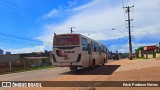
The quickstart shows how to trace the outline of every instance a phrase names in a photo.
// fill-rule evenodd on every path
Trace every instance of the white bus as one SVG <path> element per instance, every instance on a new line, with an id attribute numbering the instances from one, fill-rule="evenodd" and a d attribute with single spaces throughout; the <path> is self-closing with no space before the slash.
<path id="1" fill-rule="evenodd" d="M 79 66 L 80 67 L 94 67 L 94 66 L 102 64 L 103 66 L 107 61 L 107 52 L 108 50 L 106 46 L 100 43 L 96 42 L 96 41 L 89 38 L 80 34 L 59 34 L 61 35 L 56 35 L 54 36 L 53 45 L 53 52 L 52 56 L 53 60 L 53 64 L 54 66 L 65 67 L 70 67 L 70 70 L 77 70 Z"/>

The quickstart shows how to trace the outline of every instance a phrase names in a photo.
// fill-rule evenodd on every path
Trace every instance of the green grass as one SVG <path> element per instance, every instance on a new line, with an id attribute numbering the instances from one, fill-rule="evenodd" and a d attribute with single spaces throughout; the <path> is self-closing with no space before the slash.
<path id="1" fill-rule="evenodd" d="M 24 70 L 20 70 L 8 72 L 3 72 L 1 73 L 0 71 L 0 75 L 7 74 L 17 73 L 22 72 L 29 71 L 38 70 L 50 68 L 54 68 L 54 66 L 45 66 L 41 67 L 31 68 L 27 68 Z"/>

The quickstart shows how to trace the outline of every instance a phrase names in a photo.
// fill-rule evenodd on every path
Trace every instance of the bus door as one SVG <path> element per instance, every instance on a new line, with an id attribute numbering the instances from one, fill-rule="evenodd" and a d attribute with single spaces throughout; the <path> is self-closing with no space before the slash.
<path id="1" fill-rule="evenodd" d="M 92 50 L 91 46 L 91 43 L 88 44 L 88 49 L 89 61 L 89 66 L 92 66 L 92 53 L 91 48 Z"/>

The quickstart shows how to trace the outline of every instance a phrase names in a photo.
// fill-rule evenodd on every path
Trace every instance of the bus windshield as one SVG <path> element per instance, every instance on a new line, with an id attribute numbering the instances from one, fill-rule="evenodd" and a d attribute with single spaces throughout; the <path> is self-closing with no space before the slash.
<path id="1" fill-rule="evenodd" d="M 79 35 L 57 35 L 55 36 L 54 37 L 54 46 L 58 46 L 71 45 L 80 45 Z"/>

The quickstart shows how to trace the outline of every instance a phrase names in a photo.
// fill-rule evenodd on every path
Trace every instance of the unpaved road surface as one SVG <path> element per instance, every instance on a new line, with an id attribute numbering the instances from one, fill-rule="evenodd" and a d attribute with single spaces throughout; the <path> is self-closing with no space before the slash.
<path id="1" fill-rule="evenodd" d="M 0 77 L 0 81 L 44 81 L 160 81 L 160 60 L 150 59 L 146 59 L 148 60 L 126 60 L 112 61 L 105 64 L 107 65 L 102 66 L 98 66 L 94 69 L 90 68 L 81 69 L 77 71 L 73 72 L 72 72 L 67 68 L 55 68 L 40 70 L 24 72 L 11 74 L 1 75 Z M 160 88 L 152 87 L 77 87 L 45 87 L 41 88 L 0 88 L 0 90 L 27 90 L 25 89 L 34 90 L 75 90 L 107 90 L 105 89 L 112 90 L 118 90 L 116 89 L 125 90 L 149 90 L 160 90 Z"/>

